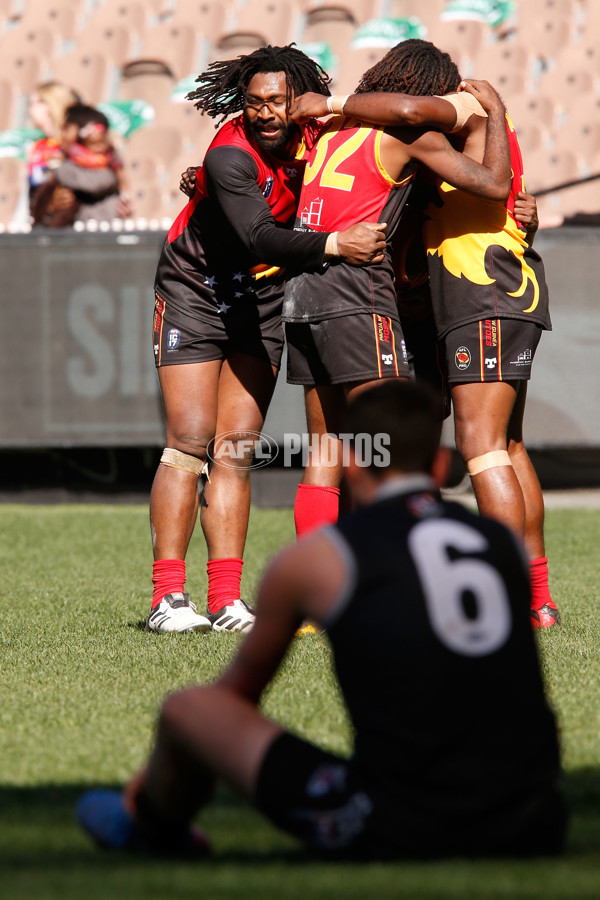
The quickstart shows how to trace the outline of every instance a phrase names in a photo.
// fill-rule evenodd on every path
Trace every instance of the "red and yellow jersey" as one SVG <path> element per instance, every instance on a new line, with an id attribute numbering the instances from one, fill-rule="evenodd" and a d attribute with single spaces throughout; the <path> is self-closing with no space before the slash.
<path id="1" fill-rule="evenodd" d="M 313 321 L 365 312 L 387 316 L 396 315 L 394 279 L 389 247 L 400 218 L 414 175 L 414 171 L 398 182 L 391 177 L 382 163 L 380 150 L 384 129 L 346 118 L 334 117 L 317 140 L 305 153 L 306 163 L 295 228 L 298 232 L 336 232 L 362 221 L 387 223 L 386 235 L 388 250 L 382 263 L 358 268 L 337 260 L 323 270 L 300 271 L 286 283 L 283 317 L 286 321 Z"/>
<path id="2" fill-rule="evenodd" d="M 433 307 L 439 336 L 460 325 L 486 318 L 514 318 L 535 322 L 547 329 L 551 327 L 548 309 L 548 293 L 541 258 L 528 244 L 514 214 L 514 205 L 517 193 L 524 189 L 523 163 L 515 130 L 508 116 L 506 120 L 513 178 L 509 196 L 505 204 L 487 200 L 457 189 L 442 180 L 437 183 L 438 200 L 430 203 L 426 211 L 424 230 Z"/>
<path id="3" fill-rule="evenodd" d="M 383 128 L 364 124 L 347 118 L 335 117 L 329 123 L 314 146 L 305 154 L 306 163 L 295 228 L 316 231 L 340 231 L 360 221 L 386 221 L 388 225 L 387 237 L 391 238 L 390 229 L 395 229 L 404 197 L 404 191 L 397 191 L 412 180 L 414 172 L 397 183 L 387 172 L 382 164 L 380 151 Z"/>

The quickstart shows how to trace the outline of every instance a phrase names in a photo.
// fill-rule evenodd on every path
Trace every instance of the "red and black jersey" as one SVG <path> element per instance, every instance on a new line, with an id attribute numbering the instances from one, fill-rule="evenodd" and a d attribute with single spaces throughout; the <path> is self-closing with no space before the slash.
<path id="1" fill-rule="evenodd" d="M 244 128 L 243 117 L 239 116 L 221 128 L 208 149 L 197 182 L 195 193 L 169 231 L 157 268 L 155 290 L 161 297 L 199 319 L 213 314 L 216 305 L 247 294 L 254 303 L 281 303 L 282 279 L 277 277 L 278 267 L 291 264 L 321 266 L 326 236 L 294 234 L 291 230 L 301 186 L 304 164 L 302 160 L 281 160 L 260 149 Z M 308 125 L 309 131 L 319 126 Z"/>
<path id="2" fill-rule="evenodd" d="M 507 204 L 486 200 L 457 189 L 442 180 L 437 183 L 438 198 L 427 207 L 424 231 L 432 299 L 438 335 L 442 337 L 450 330 L 467 323 L 488 318 L 512 318 L 535 322 L 546 330 L 551 328 L 548 306 L 548 294 L 542 259 L 528 244 L 514 214 L 514 205 L 517 193 L 524 189 L 523 163 L 515 129 L 507 116 L 507 125 L 513 180 Z"/>
<path id="3" fill-rule="evenodd" d="M 381 264 L 358 268 L 339 261 L 320 271 L 294 273 L 287 283 L 283 317 L 285 321 L 313 321 L 361 312 L 388 314 L 397 314 L 389 246 L 398 224 L 414 173 L 397 183 L 386 171 L 381 160 L 380 147 L 384 129 L 345 118 L 337 117 L 332 119 L 308 154 L 295 228 L 299 232 L 329 232 L 343 230 L 360 221 L 387 222 L 388 253 Z"/>

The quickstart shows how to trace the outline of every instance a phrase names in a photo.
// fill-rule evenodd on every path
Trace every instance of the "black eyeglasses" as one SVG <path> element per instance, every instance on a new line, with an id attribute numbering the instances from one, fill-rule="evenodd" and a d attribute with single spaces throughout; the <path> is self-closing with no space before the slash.
<path id="1" fill-rule="evenodd" d="M 277 95 L 267 98 L 262 98 L 251 95 L 246 95 L 245 100 L 245 105 L 250 108 L 258 112 L 265 106 L 266 106 L 271 113 L 279 112 L 281 108 L 285 108 L 287 103 L 287 98 L 283 95 Z"/>

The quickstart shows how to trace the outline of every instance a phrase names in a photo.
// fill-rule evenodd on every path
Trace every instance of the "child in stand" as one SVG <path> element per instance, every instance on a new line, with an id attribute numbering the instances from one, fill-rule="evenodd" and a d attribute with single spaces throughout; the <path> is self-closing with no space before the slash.
<path id="1" fill-rule="evenodd" d="M 61 134 L 61 145 L 64 158 L 51 177 L 37 193 L 32 208 L 34 223 L 48 227 L 67 227 L 77 221 L 108 221 L 129 215 L 130 209 L 124 186 L 123 166 L 108 137 L 109 123 L 105 115 L 95 108 L 81 104 L 74 104 L 67 110 Z M 65 197 L 70 195 L 70 203 L 65 203 Z"/>

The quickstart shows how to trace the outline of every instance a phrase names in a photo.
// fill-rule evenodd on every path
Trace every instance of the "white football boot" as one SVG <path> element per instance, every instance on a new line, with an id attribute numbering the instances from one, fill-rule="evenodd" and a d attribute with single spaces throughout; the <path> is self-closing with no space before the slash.
<path id="1" fill-rule="evenodd" d="M 197 613 L 195 605 L 191 602 L 187 593 L 177 592 L 165 595 L 157 606 L 152 609 L 147 621 L 145 630 L 150 632 L 165 633 L 206 632 L 212 630 L 212 624 L 209 619 Z"/>
<path id="2" fill-rule="evenodd" d="M 210 621 L 214 631 L 229 632 L 242 632 L 247 633 L 253 626 L 255 619 L 255 614 L 251 607 L 242 599 L 236 599 L 236 600 L 220 609 L 215 613 L 207 612 L 207 617 Z"/>

